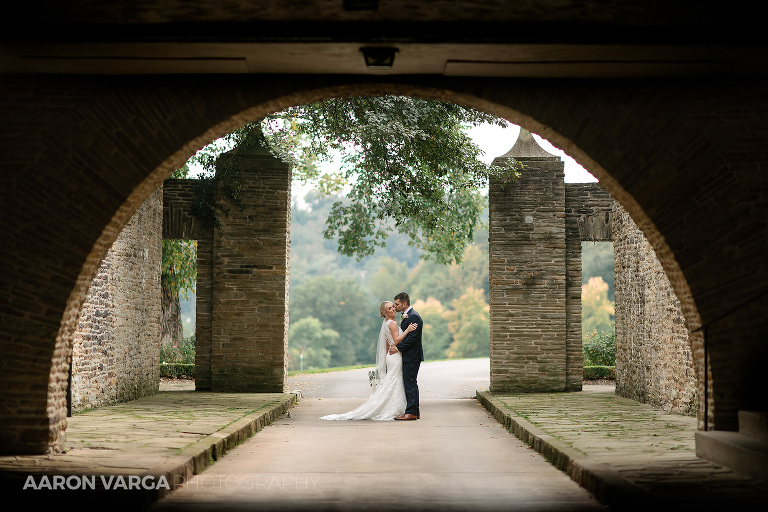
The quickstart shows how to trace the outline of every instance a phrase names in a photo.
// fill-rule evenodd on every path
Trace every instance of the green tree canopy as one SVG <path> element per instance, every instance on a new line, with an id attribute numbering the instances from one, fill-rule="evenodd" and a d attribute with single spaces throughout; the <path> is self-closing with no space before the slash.
<path id="1" fill-rule="evenodd" d="M 195 286 L 197 277 L 196 266 L 197 242 L 193 240 L 165 239 L 162 242 L 162 260 L 161 281 L 163 288 L 168 288 L 172 294 L 183 297 L 186 301 L 188 291 L 193 290 Z"/>
<path id="2" fill-rule="evenodd" d="M 423 329 L 423 347 L 425 360 L 446 358 L 446 350 L 451 342 L 452 336 L 448 329 L 448 322 L 444 319 L 445 310 L 442 304 L 434 298 L 430 298 L 425 301 L 421 300 L 414 302 L 413 308 L 418 311 L 424 322 Z"/>
<path id="3" fill-rule="evenodd" d="M 395 295 L 407 289 L 407 285 L 409 273 L 408 264 L 390 256 L 385 256 L 380 259 L 379 268 L 370 278 L 368 286 L 373 296 L 382 301 L 388 300 L 392 301 Z"/>
<path id="4" fill-rule="evenodd" d="M 336 98 L 317 103 L 289 108 L 268 118 L 266 125 L 270 140 L 279 153 L 297 163 L 297 173 L 300 179 L 317 181 L 326 193 L 345 186 L 348 201 L 335 203 L 327 221 L 325 236 L 338 238 L 340 253 L 360 258 L 372 254 L 377 246 L 382 247 L 393 230 L 408 236 L 411 244 L 424 249 L 425 255 L 443 263 L 461 260 L 466 244 L 471 242 L 486 201 L 479 188 L 485 186 L 492 175 L 508 179 L 515 175 L 514 169 L 489 166 L 480 161 L 481 151 L 465 131 L 466 126 L 488 123 L 506 126 L 505 122 L 493 116 L 451 103 L 394 96 L 377 97 Z M 341 154 L 340 172 L 321 173 L 316 165 L 302 166 L 303 162 L 330 159 L 333 154 Z M 291 144 L 299 139 L 302 144 Z"/>
<path id="5" fill-rule="evenodd" d="M 461 263 L 453 263 L 449 265 L 443 265 L 430 261 L 421 261 L 414 269 L 410 276 L 407 289 L 411 290 L 411 294 L 416 297 L 433 298 L 444 304 L 450 304 L 454 300 L 458 298 L 469 288 L 481 289 L 487 293 L 489 289 L 488 272 L 488 254 L 473 244 L 466 247 Z"/>
<path id="6" fill-rule="evenodd" d="M 446 312 L 445 317 L 448 322 L 448 329 L 453 335 L 453 341 L 447 351 L 448 358 L 467 357 L 488 357 L 490 350 L 489 307 L 484 298 L 482 290 L 470 288 L 459 298 L 453 301 L 452 305 L 453 309 Z"/>
<path id="7" fill-rule="evenodd" d="M 332 354 L 328 347 L 335 346 L 340 335 L 332 329 L 323 328 L 322 323 L 315 317 L 305 317 L 290 325 L 288 336 L 288 366 L 289 370 L 329 368 Z"/>
<path id="8" fill-rule="evenodd" d="M 506 126 L 506 122 L 493 116 L 451 103 L 395 96 L 377 97 L 336 98 L 316 103 L 292 107 L 269 116 L 260 123 L 251 123 L 225 137 L 215 150 L 203 150 L 195 159 L 214 177 L 216 152 L 231 147 L 235 152 L 261 142 L 264 135 L 275 155 L 295 163 L 294 176 L 298 181 L 312 182 L 323 195 L 343 190 L 345 198 L 334 203 L 327 219 L 324 231 L 325 237 L 337 239 L 339 252 L 359 259 L 372 254 L 394 231 L 404 235 L 412 246 L 422 249 L 422 256 L 442 263 L 459 262 L 479 225 L 487 201 L 481 190 L 491 177 L 510 180 L 518 173 L 512 164 L 497 167 L 481 162 L 482 152 L 466 133 L 466 127 L 488 123 Z M 238 194 L 235 176 L 223 172 L 228 197 L 236 198 Z M 318 164 L 330 160 L 340 155 L 340 169 L 329 172 L 323 172 Z"/>
<path id="9" fill-rule="evenodd" d="M 613 331 L 614 303 L 607 298 L 608 286 L 602 278 L 598 276 L 590 278 L 586 285 L 582 285 L 582 331 L 583 335 L 596 331 Z"/>
<path id="10" fill-rule="evenodd" d="M 349 278 L 338 278 L 331 276 L 322 276 L 310 280 L 292 290 L 290 300 L 290 315 L 291 323 L 307 317 L 318 318 L 324 329 L 333 329 L 339 333 L 338 339 L 327 347 L 331 352 L 331 366 L 339 366 L 375 361 L 375 351 L 381 320 L 379 316 L 379 304 L 372 304 L 367 294 L 356 280 Z"/>

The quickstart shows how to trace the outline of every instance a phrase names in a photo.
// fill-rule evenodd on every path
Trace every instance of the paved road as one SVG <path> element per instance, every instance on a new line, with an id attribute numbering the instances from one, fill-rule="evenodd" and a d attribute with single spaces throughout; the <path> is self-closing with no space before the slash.
<path id="1" fill-rule="evenodd" d="M 476 390 L 484 390 L 489 388 L 490 364 L 488 358 L 428 362 L 422 363 L 418 379 L 421 399 L 436 399 L 474 398 Z M 345 371 L 314 374 L 305 374 L 289 377 L 286 386 L 287 390 L 301 390 L 302 396 L 316 398 L 323 397 L 346 398 L 367 398 L 370 394 L 368 375 L 369 368 Z"/>
<path id="2" fill-rule="evenodd" d="M 367 510 L 476 511 L 496 510 L 539 511 L 592 511 L 607 510 L 586 491 L 503 428 L 475 399 L 462 398 L 488 386 L 488 359 L 427 363 L 420 374 L 422 419 L 410 422 L 320 421 L 322 415 L 354 409 L 368 394 L 367 369 L 292 378 L 293 384 L 306 390 L 298 405 L 286 417 L 267 427 L 175 492 L 154 505 L 153 512 L 218 510 L 222 511 L 251 510 L 292 511 L 319 510 L 350 511 Z"/>
<path id="3" fill-rule="evenodd" d="M 462 511 L 510 510 L 527 511 L 606 511 L 590 494 L 505 430 L 475 400 L 433 399 L 422 401 L 422 419 L 413 422 L 321 421 L 320 415 L 353 409 L 360 401 L 353 398 L 304 398 L 291 412 L 291 416 L 267 427 L 178 490 L 154 505 L 153 512 L 188 511 L 235 511 L 244 510 L 297 511 L 419 510 Z"/>

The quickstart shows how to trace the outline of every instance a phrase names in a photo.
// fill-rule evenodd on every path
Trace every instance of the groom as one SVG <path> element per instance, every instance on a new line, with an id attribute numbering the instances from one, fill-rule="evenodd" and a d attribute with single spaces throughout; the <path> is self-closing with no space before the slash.
<path id="1" fill-rule="evenodd" d="M 407 293 L 403 292 L 396 295 L 393 301 L 397 311 L 402 313 L 401 329 L 405 330 L 410 323 L 417 323 L 417 328 L 410 332 L 406 336 L 397 346 L 393 346 L 390 350 L 393 353 L 400 351 L 402 355 L 403 369 L 403 376 L 406 399 L 406 409 L 403 415 L 393 419 L 397 420 L 416 420 L 420 418 L 419 405 L 419 393 L 417 379 L 421 361 L 424 361 L 422 342 L 423 321 L 419 315 L 410 305 L 410 299 Z"/>

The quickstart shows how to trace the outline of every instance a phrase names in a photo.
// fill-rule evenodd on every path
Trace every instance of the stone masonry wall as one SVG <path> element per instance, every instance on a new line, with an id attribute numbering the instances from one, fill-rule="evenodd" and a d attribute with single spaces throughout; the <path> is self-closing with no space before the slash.
<path id="1" fill-rule="evenodd" d="M 192 179 L 168 179 L 163 182 L 163 206 L 162 235 L 164 239 L 182 239 L 195 240 L 199 239 L 201 232 L 205 230 L 203 225 L 194 213 L 194 208 L 197 201 L 196 185 L 200 180 Z"/>
<path id="2" fill-rule="evenodd" d="M 581 241 L 611 241 L 612 196 L 599 183 L 565 184 L 562 161 L 539 146 L 529 131 L 521 129 L 518 139 L 509 151 L 495 160 L 498 165 L 512 158 L 523 166 L 518 178 L 506 184 L 492 182 L 490 192 L 489 270 L 491 283 L 491 391 L 578 391 L 582 389 L 583 365 L 581 322 Z"/>
<path id="3" fill-rule="evenodd" d="M 240 185 L 239 204 L 228 204 L 228 214 L 219 216 L 219 227 L 206 226 L 196 219 L 193 210 L 196 180 L 166 180 L 164 184 L 163 237 L 196 239 L 198 243 L 197 260 L 195 388 L 199 390 L 230 391 L 282 391 L 284 385 L 288 310 L 287 286 L 289 269 L 290 185 L 291 170 L 289 165 L 275 158 L 263 147 L 250 153 L 227 153 L 221 157 L 218 164 L 237 174 Z"/>
<path id="4" fill-rule="evenodd" d="M 582 320 L 582 241 L 612 241 L 611 212 L 614 202 L 609 193 L 598 183 L 566 183 L 565 188 L 566 262 L 566 292 L 567 296 L 566 307 L 567 390 L 572 391 L 582 390 L 583 377 Z"/>
<path id="5" fill-rule="evenodd" d="M 691 347 L 681 307 L 668 279 L 651 246 L 626 212 L 616 203 L 613 215 L 613 239 L 615 259 L 616 394 L 676 413 L 695 415 L 698 407 L 697 388 Z"/>
<path id="6" fill-rule="evenodd" d="M 198 240 L 197 261 L 196 310 L 195 331 L 196 335 L 195 351 L 195 389 L 200 390 L 211 390 L 211 361 L 213 278 L 213 227 L 203 227 L 201 231 L 201 236 Z"/>
<path id="7" fill-rule="evenodd" d="M 72 357 L 72 412 L 138 398 L 155 393 L 158 389 L 161 303 L 160 275 L 161 255 L 162 189 L 159 189 L 146 200 L 123 230 L 105 257 L 89 290 L 74 338 Z"/>
<path id="8" fill-rule="evenodd" d="M 217 174 L 228 168 L 238 173 L 241 183 L 239 204 L 229 204 L 229 214 L 220 218 L 221 225 L 213 230 L 210 373 L 210 390 L 217 392 L 282 392 L 285 384 L 288 319 L 288 288 L 290 229 L 290 203 L 291 166 L 273 157 L 268 149 L 262 147 L 247 153 L 226 153 L 217 159 Z"/>
<path id="9" fill-rule="evenodd" d="M 190 179 L 169 179 L 163 183 L 163 238 L 172 239 L 190 239 L 198 241 L 197 252 L 197 263 L 195 339 L 195 386 L 197 390 L 211 390 L 211 346 L 213 279 L 212 273 L 213 245 L 213 227 L 200 222 L 193 213 L 193 208 L 196 201 L 195 185 L 198 180 Z"/>
<path id="10" fill-rule="evenodd" d="M 565 186 L 563 180 L 563 165 L 559 158 L 516 158 L 526 166 L 519 178 L 508 184 L 491 183 L 489 198 L 490 209 L 489 256 L 491 353 L 491 391 L 566 391 L 566 282 Z"/>

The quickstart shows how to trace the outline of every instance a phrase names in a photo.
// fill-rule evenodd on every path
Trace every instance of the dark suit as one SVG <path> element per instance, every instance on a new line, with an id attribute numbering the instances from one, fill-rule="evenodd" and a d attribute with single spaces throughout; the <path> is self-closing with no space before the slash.
<path id="1" fill-rule="evenodd" d="M 419 393 L 417 380 L 420 364 L 424 359 L 422 344 L 422 338 L 423 322 L 419 314 L 412 308 L 408 313 L 408 317 L 401 320 L 401 328 L 403 331 L 412 323 L 417 323 L 417 328 L 413 331 L 408 333 L 404 339 L 396 346 L 402 355 L 403 367 L 403 375 L 406 399 L 406 407 L 405 414 L 409 414 L 420 416 L 419 409 Z"/>

